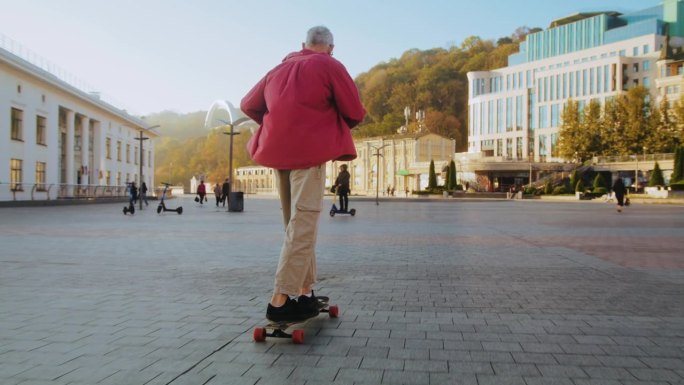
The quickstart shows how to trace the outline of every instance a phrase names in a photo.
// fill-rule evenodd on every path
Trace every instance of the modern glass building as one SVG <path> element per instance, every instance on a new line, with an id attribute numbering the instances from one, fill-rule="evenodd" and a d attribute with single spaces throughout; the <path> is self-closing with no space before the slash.
<path id="1" fill-rule="evenodd" d="M 610 11 L 577 14 L 552 21 L 548 29 L 527 35 L 518 52 L 509 56 L 509 66 L 491 71 L 468 72 L 469 90 L 468 153 L 482 153 L 484 158 L 495 157 L 500 160 L 526 160 L 539 162 L 560 161 L 556 150 L 562 109 L 569 99 L 578 101 L 581 108 L 594 98 L 601 102 L 640 84 L 651 89 L 653 95 L 657 96 L 655 79 L 658 75 L 658 61 L 665 44 L 684 42 L 684 0 L 665 0 L 661 5 L 629 14 L 622 14 Z"/>

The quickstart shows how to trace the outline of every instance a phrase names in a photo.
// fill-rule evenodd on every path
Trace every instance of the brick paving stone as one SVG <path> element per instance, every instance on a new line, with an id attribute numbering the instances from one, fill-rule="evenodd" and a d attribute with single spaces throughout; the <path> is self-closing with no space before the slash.
<path id="1" fill-rule="evenodd" d="M 347 383 L 390 384 L 572 384 L 577 385 L 680 384 L 684 382 L 684 259 L 679 252 L 683 247 L 684 207 L 635 204 L 619 217 L 610 207 L 594 202 L 497 201 L 471 202 L 452 200 L 411 201 L 355 202 L 359 215 L 353 218 L 321 218 L 318 248 L 319 292 L 341 306 L 340 319 L 321 317 L 306 323 L 306 344 L 296 346 L 288 339 L 269 339 L 261 344 L 252 342 L 252 328 L 262 324 L 283 232 L 277 200 L 246 196 L 246 211 L 238 215 L 196 206 L 185 196 L 173 202 L 187 207 L 182 216 L 157 215 L 151 208 L 124 218 L 118 204 L 0 209 L 0 302 L 7 311 L 0 312 L 0 384 L 91 385 L 95 380 L 105 384 L 307 384 Z M 346 240 L 344 249 L 339 247 L 340 236 Z"/>
<path id="2" fill-rule="evenodd" d="M 339 369 L 338 373 L 334 380 L 336 384 L 337 383 L 346 383 L 375 384 L 380 384 L 382 380 L 383 372 L 382 370 L 360 369 L 349 369 L 343 368 Z"/>
<path id="3" fill-rule="evenodd" d="M 383 374 L 382 384 L 395 385 L 430 385 L 430 377 L 424 372 L 414 372 L 410 371 L 398 370 L 385 370 Z"/>

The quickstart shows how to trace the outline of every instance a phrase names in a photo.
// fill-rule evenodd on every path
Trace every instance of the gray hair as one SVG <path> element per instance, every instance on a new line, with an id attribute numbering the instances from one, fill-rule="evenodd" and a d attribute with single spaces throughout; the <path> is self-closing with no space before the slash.
<path id="1" fill-rule="evenodd" d="M 305 44 L 306 46 L 327 45 L 334 45 L 333 35 L 327 27 L 323 26 L 315 26 L 308 30 Z"/>

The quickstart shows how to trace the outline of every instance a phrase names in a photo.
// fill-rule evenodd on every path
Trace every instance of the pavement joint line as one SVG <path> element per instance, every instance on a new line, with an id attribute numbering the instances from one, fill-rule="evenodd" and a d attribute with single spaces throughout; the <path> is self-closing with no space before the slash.
<path id="1" fill-rule="evenodd" d="M 238 334 L 223 345 L 213 351 L 201 359 L 183 372 L 178 375 L 164 385 L 170 385 L 178 379 L 191 371 L 204 361 L 223 349 L 232 343 L 236 339 L 242 335 Z M 216 375 L 212 375 L 207 381 L 202 384 L 203 385 L 211 381 Z"/>

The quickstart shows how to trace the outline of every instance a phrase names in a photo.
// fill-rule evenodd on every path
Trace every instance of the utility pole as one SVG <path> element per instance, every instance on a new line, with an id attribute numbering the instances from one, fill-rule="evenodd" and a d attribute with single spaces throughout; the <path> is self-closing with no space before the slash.
<path id="1" fill-rule="evenodd" d="M 380 174 L 379 159 L 382 155 L 383 156 L 380 152 L 381 149 L 385 147 L 389 146 L 389 144 L 386 144 L 379 147 L 374 146 L 370 146 L 377 152 L 371 156 L 376 156 L 377 161 L 376 162 L 376 205 L 379 205 L 379 176 Z"/>
<path id="2" fill-rule="evenodd" d="M 143 130 L 141 130 L 139 138 L 134 138 L 140 141 L 139 162 L 139 171 L 140 179 L 138 188 L 139 190 L 139 209 L 141 210 L 143 209 L 143 205 L 141 193 L 142 185 L 144 183 L 143 170 L 143 164 L 144 156 L 143 146 L 144 140 L 148 140 L 149 138 L 143 136 Z M 155 125 L 147 128 L 149 130 L 160 127 L 159 125 Z"/>

